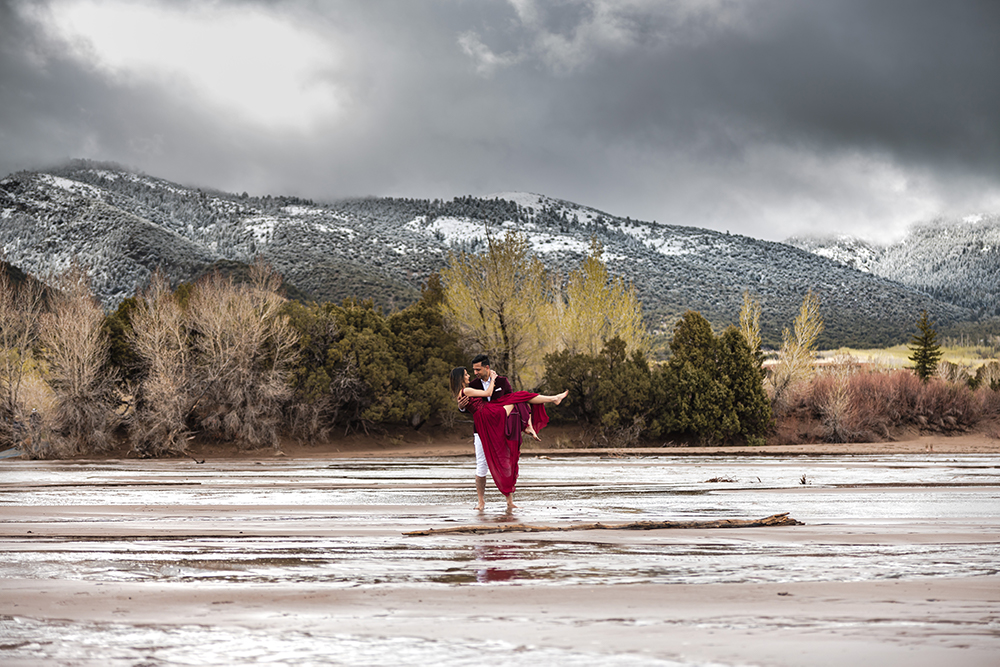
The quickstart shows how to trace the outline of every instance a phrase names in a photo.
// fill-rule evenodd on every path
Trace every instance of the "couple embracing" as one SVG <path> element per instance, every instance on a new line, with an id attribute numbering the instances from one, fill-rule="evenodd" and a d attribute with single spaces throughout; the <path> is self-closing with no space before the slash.
<path id="1" fill-rule="evenodd" d="M 477 377 L 471 383 L 467 370 L 463 367 L 454 368 L 450 376 L 450 387 L 460 409 L 473 415 L 477 464 L 476 477 L 479 511 L 484 509 L 485 480 L 487 469 L 501 493 L 506 497 L 508 512 L 514 508 L 514 494 L 518 473 L 518 464 L 522 432 L 538 440 L 537 433 L 549 422 L 544 407 L 545 403 L 559 404 L 569 392 L 553 395 L 543 395 L 521 391 L 513 392 L 508 380 L 491 369 L 487 355 L 478 355 L 473 361 L 473 371 Z"/>

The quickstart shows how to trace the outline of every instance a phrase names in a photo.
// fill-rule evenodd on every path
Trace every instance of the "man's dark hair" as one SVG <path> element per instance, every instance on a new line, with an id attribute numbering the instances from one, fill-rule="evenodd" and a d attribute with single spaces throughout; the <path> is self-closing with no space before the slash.
<path id="1" fill-rule="evenodd" d="M 485 354 L 479 354 L 471 361 L 474 366 L 477 362 L 483 366 L 491 366 L 488 356 Z"/>

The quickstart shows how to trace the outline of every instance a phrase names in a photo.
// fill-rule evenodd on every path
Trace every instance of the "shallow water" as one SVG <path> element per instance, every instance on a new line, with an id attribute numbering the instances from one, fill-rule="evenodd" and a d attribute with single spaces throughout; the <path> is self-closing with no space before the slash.
<path id="1" fill-rule="evenodd" d="M 44 523 L 61 526 L 57 536 L 1 539 L 0 577 L 86 578 L 103 580 L 220 581 L 275 584 L 287 581 L 339 586 L 529 580 L 552 583 L 677 583 L 828 580 L 995 574 L 1000 566 L 995 543 L 899 543 L 883 534 L 897 524 L 954 522 L 957 533 L 968 527 L 996 535 L 1000 524 L 1000 465 L 990 456 L 954 456 L 933 460 L 909 456 L 778 459 L 767 458 L 657 457 L 617 460 L 587 458 L 525 459 L 517 497 L 520 507 L 512 517 L 499 513 L 503 499 L 492 488 L 487 496 L 494 509 L 480 515 L 469 508 L 474 499 L 468 460 L 267 461 L 263 466 L 254 462 L 130 461 L 93 463 L 5 463 L 0 491 L 0 512 L 6 525 L 38 522 L 37 512 L 18 517 L 18 508 L 48 508 Z M 637 536 L 634 544 L 605 544 L 596 533 L 550 533 L 540 537 L 494 535 L 405 537 L 401 532 L 462 523 L 518 522 L 551 525 L 760 517 L 784 511 L 808 525 L 867 527 L 876 537 L 821 544 L 795 540 L 795 528 L 780 529 L 783 540 L 764 539 L 761 532 L 713 533 L 686 540 L 683 532 Z M 96 525 L 100 534 L 86 534 Z"/>
<path id="2" fill-rule="evenodd" d="M 19 663 L 60 664 L 88 666 L 163 665 L 336 665 L 365 667 L 373 665 L 440 665 L 446 667 L 476 666 L 501 662 L 511 667 L 537 667 L 541 665 L 558 665 L 568 667 L 588 667 L 597 664 L 613 667 L 683 667 L 690 664 L 640 655 L 618 654 L 599 654 L 548 647 L 529 647 L 502 641 L 446 641 L 407 637 L 372 638 L 341 633 L 321 634 L 285 630 L 275 631 L 190 625 L 162 627 L 137 626 L 126 624 L 39 623 L 31 620 L 0 617 L 0 637 L 8 637 L 0 648 L 0 656 Z M 711 667 L 711 663 L 698 663 L 700 667 Z"/>
<path id="3" fill-rule="evenodd" d="M 490 488 L 487 513 L 473 512 L 472 459 L 207 461 L 0 462 L 0 578 L 225 585 L 242 587 L 305 586 L 316 588 L 485 585 L 674 584 L 883 580 L 1000 574 L 1000 462 L 992 455 L 881 456 L 763 457 L 524 458 L 514 516 L 502 514 L 502 496 Z M 263 637 L 257 630 L 184 625 L 145 627 L 0 617 L 0 662 L 70 664 L 236 664 L 318 664 L 381 664 L 379 656 L 398 655 L 397 664 L 481 665 L 485 656 L 510 663 L 593 664 L 596 654 L 553 649 L 525 654 L 508 643 L 440 642 L 411 637 L 316 636 L 288 631 Z M 635 531 L 612 540 L 602 531 L 526 534 L 403 536 L 404 531 L 507 521 L 551 525 L 761 517 L 787 511 L 806 526 L 718 531 Z M 600 662 L 615 665 L 680 664 L 635 654 Z M 333 646 L 340 662 L 328 660 Z"/>

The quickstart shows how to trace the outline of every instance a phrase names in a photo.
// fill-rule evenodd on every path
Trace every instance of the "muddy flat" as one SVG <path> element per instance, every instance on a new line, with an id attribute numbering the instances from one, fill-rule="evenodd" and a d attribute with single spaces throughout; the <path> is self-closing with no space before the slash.
<path id="1" fill-rule="evenodd" d="M 496 489 L 489 489 L 487 512 L 475 512 L 470 456 L 245 456 L 238 459 L 39 462 L 7 459 L 0 464 L 0 659 L 3 665 L 413 664 L 608 665 L 995 665 L 1000 651 L 1000 459 L 995 453 L 926 451 L 904 453 L 631 453 L 609 457 L 525 452 L 515 513 L 507 515 Z M 730 529 L 620 530 L 406 536 L 407 531 L 522 523 L 563 527 L 585 524 L 758 518 L 785 511 L 804 525 Z"/>

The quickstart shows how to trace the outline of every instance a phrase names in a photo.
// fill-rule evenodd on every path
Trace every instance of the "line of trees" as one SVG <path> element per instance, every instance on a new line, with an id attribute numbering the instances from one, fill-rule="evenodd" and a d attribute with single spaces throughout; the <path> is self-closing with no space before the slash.
<path id="1" fill-rule="evenodd" d="M 565 279 L 544 269 L 523 237 L 512 234 L 490 241 L 480 254 L 454 253 L 441 276 L 431 275 L 417 303 L 388 315 L 369 301 L 348 299 L 340 304 L 292 302 L 281 296 L 281 277 L 264 263 L 256 263 L 243 281 L 215 273 L 172 290 L 163 274 L 155 274 L 147 287 L 106 316 L 90 292 L 85 273 L 75 266 L 48 293 L 36 282 L 14 283 L 0 270 L 0 446 L 18 445 L 33 458 L 99 453 L 125 438 L 137 456 L 183 455 L 195 435 L 233 443 L 241 448 L 278 447 L 282 435 L 311 439 L 405 424 L 418 429 L 430 421 L 452 426 L 458 416 L 445 379 L 451 367 L 465 365 L 474 353 L 487 352 L 518 388 L 572 392 L 553 416 L 588 426 L 588 433 L 605 444 L 628 445 L 643 440 L 762 444 L 767 437 L 792 438 L 788 424 L 806 419 L 823 426 L 794 438 L 837 440 L 887 436 L 898 425 L 961 429 L 1000 409 L 1000 364 L 984 368 L 960 390 L 935 377 L 914 387 L 904 379 L 890 381 L 853 365 L 839 376 L 816 372 L 815 343 L 823 327 L 819 300 L 808 292 L 771 369 L 765 370 L 760 331 L 760 301 L 745 292 L 738 325 L 716 334 L 702 314 L 689 310 L 674 324 L 668 360 L 656 362 L 649 359 L 649 340 L 634 287 L 609 274 L 598 243 Z M 931 375 L 929 361 L 937 361 L 933 331 L 925 316 L 914 342 L 918 373 Z M 883 389 L 899 399 L 896 418 L 881 420 L 875 406 Z"/>
<path id="2" fill-rule="evenodd" d="M 745 296 L 744 334 L 734 326 L 716 337 L 706 319 L 692 310 L 684 314 L 674 329 L 669 362 L 655 365 L 648 361 L 649 336 L 641 320 L 641 308 L 634 286 L 608 273 L 600 243 L 593 240 L 587 258 L 563 280 L 545 270 L 523 237 L 509 232 L 501 239 L 488 238 L 487 248 L 480 254 L 462 253 L 450 255 L 448 267 L 442 272 L 445 312 L 467 348 L 483 350 L 496 360 L 517 387 L 544 386 L 548 392 L 570 389 L 570 399 L 555 413 L 592 426 L 602 439 L 622 444 L 674 434 L 708 443 L 738 439 L 761 444 L 770 425 L 770 407 L 764 388 L 759 324 L 760 303 Z"/>
<path id="3" fill-rule="evenodd" d="M 278 446 L 282 434 L 308 438 L 325 437 L 336 429 L 365 431 L 382 425 L 406 423 L 418 429 L 431 418 L 455 412 L 445 381 L 449 370 L 468 361 L 443 319 L 441 282 L 431 277 L 418 304 L 387 315 L 370 303 L 348 300 L 339 305 L 291 302 L 280 295 L 280 278 L 270 267 L 258 262 L 245 283 L 216 273 L 172 290 L 162 274 L 155 274 L 147 287 L 106 317 L 89 291 L 82 271 L 67 275 L 47 303 L 39 288 L 14 288 L 0 270 L 0 446 L 19 446 L 32 458 L 56 457 L 105 452 L 122 436 L 139 457 L 185 454 L 194 435 L 232 443 L 243 449 Z"/>

